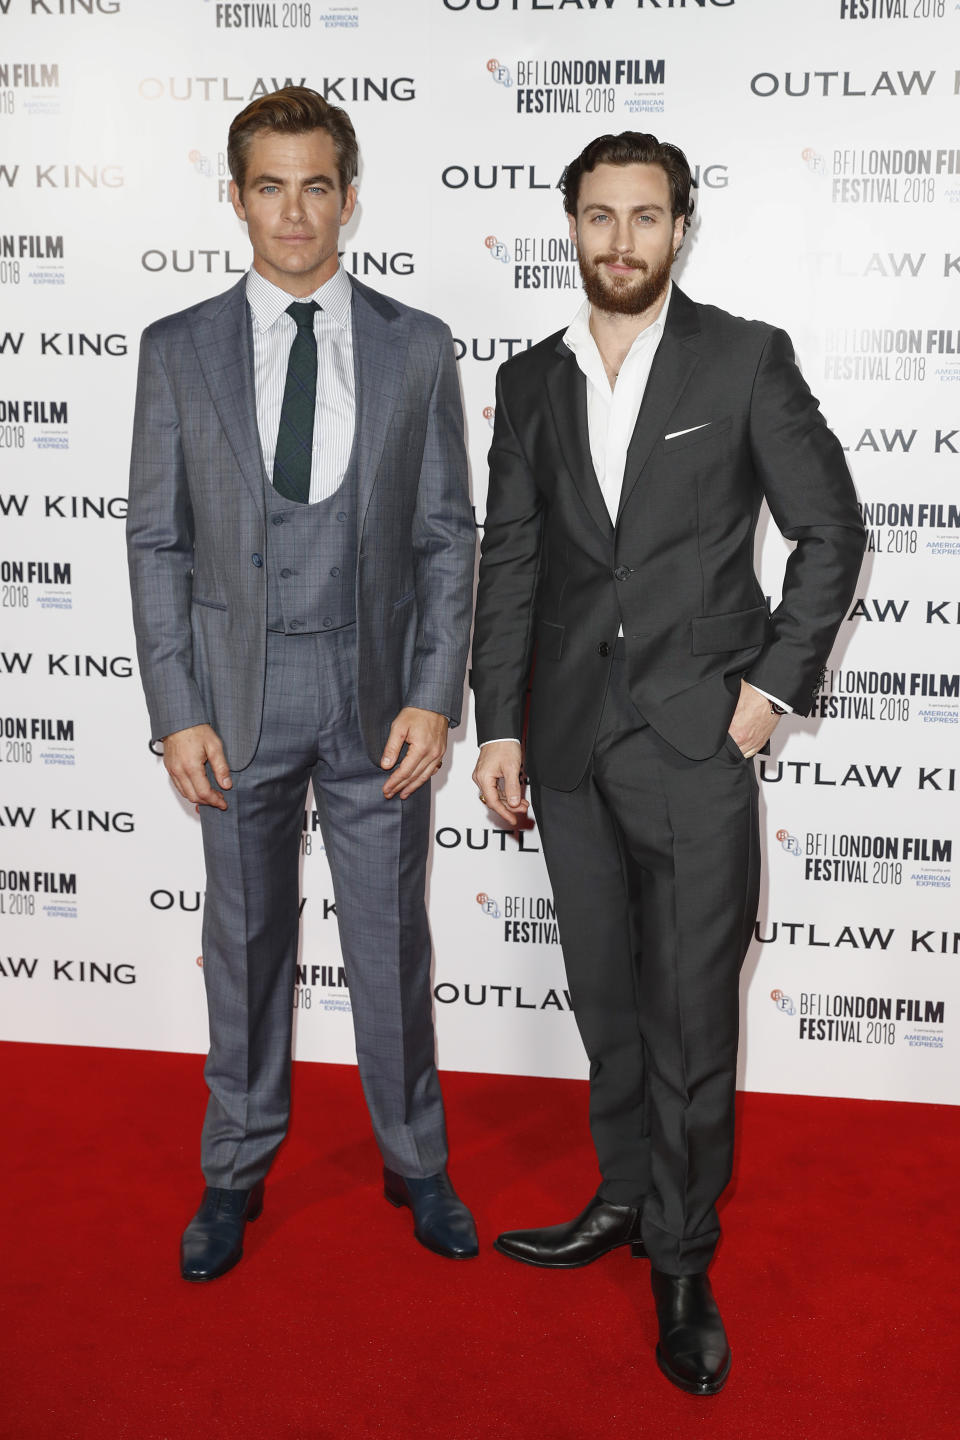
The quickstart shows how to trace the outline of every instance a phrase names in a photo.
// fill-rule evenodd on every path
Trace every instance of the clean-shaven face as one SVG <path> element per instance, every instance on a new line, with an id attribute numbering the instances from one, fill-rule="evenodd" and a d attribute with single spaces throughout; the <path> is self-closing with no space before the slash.
<path id="1" fill-rule="evenodd" d="M 601 163 L 581 177 L 576 216 L 568 216 L 570 234 L 577 247 L 579 267 L 587 297 L 595 308 L 615 314 L 640 315 L 650 308 L 666 290 L 675 253 L 683 239 L 683 219 L 671 215 L 671 190 L 665 170 L 654 164 L 611 165 Z"/>
<path id="2" fill-rule="evenodd" d="M 340 227 L 350 219 L 356 203 L 356 191 L 351 184 L 345 197 L 341 194 L 333 139 L 325 129 L 290 135 L 266 130 L 252 136 L 242 196 L 234 182 L 230 185 L 230 197 L 237 215 L 246 222 L 254 254 L 254 267 L 262 276 L 294 296 L 308 296 L 337 271 Z"/>

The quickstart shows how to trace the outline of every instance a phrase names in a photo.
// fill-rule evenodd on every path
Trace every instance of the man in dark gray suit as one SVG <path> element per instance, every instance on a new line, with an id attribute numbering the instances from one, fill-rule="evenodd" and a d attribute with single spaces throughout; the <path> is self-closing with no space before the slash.
<path id="1" fill-rule="evenodd" d="M 416 1238 L 438 1253 L 458 1259 L 478 1253 L 473 1221 L 449 1182 L 443 1108 L 434 1056 L 429 939 L 424 900 L 431 780 L 443 761 L 449 723 L 458 721 L 469 631 L 475 534 L 468 496 L 461 409 L 450 332 L 441 322 L 357 284 L 338 265 L 338 236 L 356 204 L 357 143 L 348 116 L 308 88 L 291 87 L 253 102 L 232 122 L 228 146 L 233 207 L 246 224 L 254 253 L 252 270 L 234 289 L 149 326 L 142 341 L 131 472 L 128 543 L 138 655 L 154 736 L 164 739 L 164 762 L 180 795 L 200 808 L 207 877 L 202 943 L 211 1039 L 205 1074 L 210 1093 L 202 1137 L 203 1201 L 182 1239 L 181 1270 L 187 1280 L 213 1280 L 241 1258 L 245 1223 L 261 1213 L 264 1176 L 287 1129 L 290 1092 L 292 1000 L 298 937 L 298 859 L 303 810 L 311 778 L 332 875 L 362 1082 L 383 1164 L 386 1199 L 412 1208 Z"/>
<path id="2" fill-rule="evenodd" d="M 796 366 L 784 332 L 690 301 L 670 279 L 692 212 L 690 171 L 683 153 L 649 135 L 627 132 L 594 140 L 566 170 L 562 188 L 588 301 L 570 326 L 504 364 L 499 376 L 472 669 L 481 753 L 474 775 L 482 798 L 510 823 L 523 813 L 520 731 L 533 668 L 526 760 L 556 908 L 574 1009 L 590 1063 L 590 1118 L 603 1183 L 582 1214 L 566 1224 L 500 1235 L 496 1248 L 524 1263 L 561 1268 L 585 1264 L 624 1244 L 649 1257 L 660 1332 L 657 1358 L 668 1379 L 691 1394 L 715 1394 L 727 1379 L 731 1354 L 706 1272 L 720 1234 L 715 1205 L 730 1176 L 738 1030 L 738 974 L 756 916 L 759 874 L 756 776 L 751 761 L 788 708 L 806 714 L 859 572 L 865 537 L 843 455 Z M 753 565 L 754 533 L 762 501 L 794 548 L 787 563 L 781 602 L 769 617 Z"/>

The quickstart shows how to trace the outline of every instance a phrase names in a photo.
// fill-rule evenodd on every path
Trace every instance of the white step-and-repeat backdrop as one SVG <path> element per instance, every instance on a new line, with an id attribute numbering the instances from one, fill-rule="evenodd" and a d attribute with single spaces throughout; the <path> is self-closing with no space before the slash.
<path id="1" fill-rule="evenodd" d="M 361 204 L 343 240 L 348 271 L 449 321 L 459 353 L 477 523 L 482 526 L 496 366 L 513 352 L 567 323 L 581 299 L 557 183 L 562 166 L 598 133 L 645 128 L 684 147 L 698 176 L 698 217 L 678 273 L 690 295 L 788 328 L 809 381 L 848 453 L 871 539 L 867 562 L 812 719 L 784 721 L 760 770 L 766 863 L 760 915 L 744 974 L 743 1083 L 748 1089 L 937 1101 L 957 1099 L 960 940 L 956 871 L 960 830 L 960 4 L 955 0 L 368 0 L 221 4 L 209 0 L 0 0 L 0 1033 L 11 1039 L 194 1051 L 207 1047 L 199 951 L 203 877 L 198 819 L 174 794 L 150 745 L 135 663 L 122 543 L 138 333 L 151 320 L 232 285 L 249 262 L 245 233 L 228 204 L 225 141 L 229 121 L 251 98 L 289 82 L 311 85 L 350 111 L 362 145 Z M 450 1068 L 566 1076 L 584 1075 L 536 828 L 508 834 L 480 807 L 469 778 L 476 750 L 468 720 L 437 788 L 429 900 L 436 951 L 435 994 L 441 1064 Z M 296 1055 L 309 1060 L 351 1060 L 353 1039 L 328 872 L 313 810 L 304 814 L 302 955 L 296 997 Z M 771 525 L 759 537 L 764 585 L 776 602 L 786 546 Z"/>

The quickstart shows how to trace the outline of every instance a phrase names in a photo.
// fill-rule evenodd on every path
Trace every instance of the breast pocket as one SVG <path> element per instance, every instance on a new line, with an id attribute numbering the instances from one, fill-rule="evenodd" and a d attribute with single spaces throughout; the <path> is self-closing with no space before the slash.
<path id="1" fill-rule="evenodd" d="M 716 446 L 730 430 L 733 417 L 727 416 L 716 420 L 698 424 L 690 428 L 681 427 L 667 434 L 658 447 L 665 457 L 697 445 Z"/>

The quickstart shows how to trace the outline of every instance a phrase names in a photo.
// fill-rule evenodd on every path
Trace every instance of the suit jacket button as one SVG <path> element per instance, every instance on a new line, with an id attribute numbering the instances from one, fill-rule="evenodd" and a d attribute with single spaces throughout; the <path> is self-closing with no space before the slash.
<path id="1" fill-rule="evenodd" d="M 263 563 L 262 556 L 258 553 L 254 553 L 251 558 L 253 565 L 257 568 L 262 567 Z"/>
<path id="2" fill-rule="evenodd" d="M 280 525 L 284 523 L 284 517 L 280 514 L 272 516 L 272 523 L 275 525 Z"/>
<path id="3" fill-rule="evenodd" d="M 344 522 L 347 518 L 346 512 L 341 511 L 336 513 L 336 518 L 338 522 Z"/>
<path id="4" fill-rule="evenodd" d="M 281 578 L 290 578 L 293 572 L 288 568 L 283 568 L 280 572 Z"/>
<path id="5" fill-rule="evenodd" d="M 597 653 L 602 657 L 607 657 L 610 653 L 610 647 L 609 643 L 604 641 L 599 643 L 597 647 Z"/>
<path id="6" fill-rule="evenodd" d="M 614 576 L 617 581 L 623 581 L 627 579 L 632 572 L 630 568 L 625 566 L 618 566 L 614 572 Z"/>
<path id="7" fill-rule="evenodd" d="M 299 620 L 294 619 L 289 622 L 289 627 L 292 631 L 301 628 L 302 624 Z"/>
<path id="8" fill-rule="evenodd" d="M 331 628 L 333 625 L 333 621 L 331 617 L 324 617 L 322 623 L 324 628 Z"/>
<path id="9" fill-rule="evenodd" d="M 330 573 L 331 577 L 339 577 L 340 573 L 340 568 L 335 566 L 331 568 Z"/>

